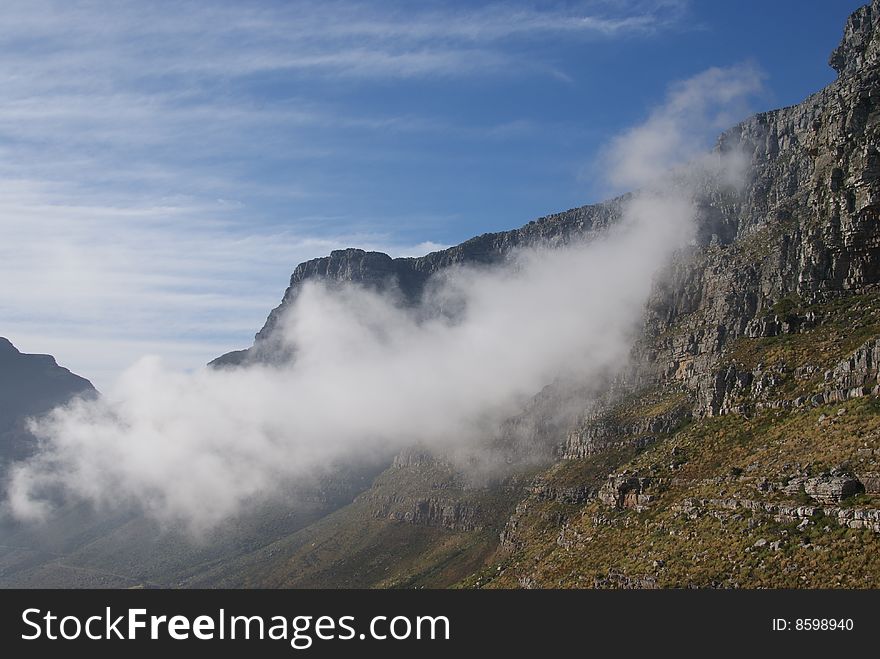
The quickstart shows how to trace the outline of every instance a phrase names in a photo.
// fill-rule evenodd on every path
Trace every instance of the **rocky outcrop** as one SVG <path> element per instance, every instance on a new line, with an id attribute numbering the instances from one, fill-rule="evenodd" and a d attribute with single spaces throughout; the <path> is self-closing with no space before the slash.
<path id="1" fill-rule="evenodd" d="M 735 498 L 724 499 L 689 499 L 673 507 L 675 511 L 692 519 L 696 519 L 705 514 L 712 514 L 713 509 L 724 511 L 748 511 L 755 513 L 766 514 L 781 522 L 796 522 L 804 527 L 814 524 L 818 521 L 835 523 L 846 528 L 864 529 L 880 533 L 880 510 L 871 508 L 799 505 L 769 502 L 760 500 Z"/>
<path id="2" fill-rule="evenodd" d="M 411 447 L 401 450 L 394 458 L 392 464 L 392 469 L 399 469 L 440 465 L 447 466 L 446 462 L 441 460 L 431 452 L 423 448 Z"/>
<path id="3" fill-rule="evenodd" d="M 716 372 L 714 382 L 711 388 L 711 406 L 703 412 L 711 416 L 720 414 L 743 413 L 765 409 L 790 409 L 844 402 L 856 398 L 872 395 L 880 395 L 880 371 L 878 367 L 880 356 L 880 339 L 872 339 L 859 347 L 848 357 L 822 373 L 818 366 L 791 368 L 783 363 L 771 366 L 760 365 L 750 370 L 735 364 L 729 364 Z M 821 375 L 821 380 L 811 392 L 787 399 L 779 390 L 788 378 L 797 381 L 808 381 Z"/>
<path id="4" fill-rule="evenodd" d="M 825 382 L 833 385 L 833 389 L 838 389 L 842 390 L 860 388 L 873 388 L 880 384 L 880 338 L 875 338 L 863 344 L 849 357 L 838 364 L 832 369 L 825 373 Z"/>
<path id="5" fill-rule="evenodd" d="M 844 37 L 841 43 L 832 54 L 828 63 L 842 76 L 856 72 L 867 67 L 876 66 L 880 53 L 880 42 L 877 38 L 878 24 L 880 24 L 880 14 L 876 1 L 857 10 L 848 18 L 844 31 Z"/>
<path id="6" fill-rule="evenodd" d="M 373 517 L 398 522 L 429 526 L 438 526 L 457 531 L 472 531 L 481 529 L 484 523 L 480 506 L 468 501 L 437 496 L 420 498 L 393 496 L 382 497 L 370 496 Z"/>
<path id="7" fill-rule="evenodd" d="M 836 504 L 852 496 L 865 492 L 864 484 L 857 478 L 849 474 L 828 473 L 813 477 L 794 477 L 782 488 L 784 492 L 790 495 L 798 495 L 800 492 L 822 504 Z"/>
<path id="8" fill-rule="evenodd" d="M 656 499 L 656 495 L 649 493 L 652 487 L 657 485 L 652 478 L 626 473 L 611 474 L 598 493 L 598 499 L 606 505 L 620 509 L 629 509 L 640 511 Z"/>
<path id="9" fill-rule="evenodd" d="M 654 442 L 658 436 L 668 435 L 678 428 L 691 417 L 690 400 L 683 399 L 668 410 L 658 413 L 628 413 L 623 419 L 616 409 L 610 412 L 601 407 L 583 416 L 576 426 L 568 433 L 562 455 L 566 459 L 584 458 L 602 453 L 610 449 L 629 448 L 640 450 Z"/>
<path id="10" fill-rule="evenodd" d="M 532 483 L 528 489 L 529 494 L 538 501 L 547 500 L 565 504 L 582 504 L 597 496 L 599 492 L 599 488 L 591 484 L 583 484 L 564 486 L 557 485 L 539 476 Z"/>
<path id="11" fill-rule="evenodd" d="M 859 473 L 857 476 L 858 480 L 863 484 L 865 494 L 874 495 L 880 494 L 880 473 L 868 471 L 868 472 Z"/>

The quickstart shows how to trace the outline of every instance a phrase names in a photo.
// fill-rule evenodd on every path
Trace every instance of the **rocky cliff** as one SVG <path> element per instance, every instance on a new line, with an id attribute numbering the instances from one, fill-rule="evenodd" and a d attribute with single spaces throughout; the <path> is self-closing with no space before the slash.
<path id="1" fill-rule="evenodd" d="M 880 525 L 880 409 L 878 405 L 880 318 L 880 61 L 880 0 L 851 15 L 841 43 L 829 59 L 838 80 L 795 106 L 758 114 L 720 135 L 716 149 L 745 151 L 749 161 L 747 183 L 739 193 L 706 188 L 700 196 L 697 243 L 677 255 L 650 298 L 632 360 L 603 395 L 585 400 L 581 414 L 565 426 L 543 423 L 561 393 L 548 387 L 521 416 L 511 420 L 494 441 L 516 466 L 509 477 L 493 483 L 467 483 L 450 463 L 422 451 L 405 451 L 348 512 L 352 520 L 370 519 L 373 546 L 408 533 L 422 539 L 425 526 L 451 534 L 407 558 L 405 574 L 396 570 L 395 551 L 369 555 L 372 564 L 386 567 L 374 585 L 417 584 L 437 567 L 436 545 L 452 544 L 460 564 L 484 566 L 460 582 L 468 586 L 654 587 L 659 586 L 880 586 Z M 302 282 L 316 278 L 398 290 L 405 300 L 417 301 L 430 275 L 454 263 L 496 263 L 517 246 L 536 243 L 561 244 L 613 222 L 620 216 L 621 199 L 543 218 L 514 231 L 486 235 L 419 259 L 400 259 L 348 249 L 298 266 L 280 306 L 272 314 L 249 351 L 219 359 L 219 363 L 278 358 L 272 338 L 279 317 L 295 299 Z M 296 553 L 281 566 L 256 568 L 256 583 L 289 583 L 306 558 Z M 340 548 L 320 560 L 325 578 L 353 557 Z M 510 449 L 523 439 L 545 447 L 538 460 L 520 460 L 528 451 Z M 345 531 L 329 526 L 300 534 L 326 543 Z M 497 549 L 487 554 L 485 531 L 497 533 Z M 461 535 L 484 538 L 469 545 Z"/>
<path id="2" fill-rule="evenodd" d="M 707 199 L 706 213 L 720 228 L 708 245 L 675 264 L 671 284 L 654 297 L 648 311 L 642 355 L 655 366 L 652 379 L 663 383 L 676 380 L 694 393 L 699 414 L 717 414 L 731 408 L 731 393 L 746 379 L 750 388 L 780 385 L 780 380 L 738 370 L 731 354 L 739 338 L 770 337 L 809 331 L 817 324 L 815 305 L 838 298 L 871 292 L 880 278 L 880 236 L 877 225 L 880 214 L 880 153 L 877 140 L 880 93 L 875 47 L 878 4 L 858 10 L 849 20 L 843 42 L 830 59 L 840 76 L 834 83 L 796 106 L 760 114 L 721 135 L 719 149 L 744 146 L 751 155 L 751 179 L 744 193 L 736 199 Z"/>

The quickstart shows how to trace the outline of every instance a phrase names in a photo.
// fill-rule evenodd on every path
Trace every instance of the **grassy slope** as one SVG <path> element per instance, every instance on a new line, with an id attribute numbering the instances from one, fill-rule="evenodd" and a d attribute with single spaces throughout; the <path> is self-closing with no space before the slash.
<path id="1" fill-rule="evenodd" d="M 818 473 L 841 464 L 858 473 L 880 471 L 880 401 L 873 396 L 825 406 L 785 410 L 767 409 L 749 416 L 732 415 L 693 421 L 616 467 L 656 479 L 651 493 L 658 498 L 642 511 L 614 509 L 595 500 L 579 505 L 529 498 L 518 517 L 514 548 L 480 572 L 461 582 L 463 586 L 516 587 L 523 585 L 549 587 L 635 586 L 700 587 L 880 587 L 880 536 L 872 531 L 848 529 L 827 518 L 817 517 L 804 529 L 764 511 L 730 510 L 716 501 L 735 499 L 765 503 L 816 504 L 801 493 L 788 494 L 776 488 L 763 491 L 761 481 L 784 484 L 791 475 Z M 811 307 L 820 317 L 820 325 L 803 333 L 738 341 L 727 355 L 731 361 L 748 368 L 786 363 L 786 369 L 772 394 L 782 400 L 821 390 L 823 373 L 865 341 L 880 334 L 877 294 L 850 297 Z M 544 481 L 567 485 L 595 482 L 598 462 L 615 462 L 612 455 L 574 461 L 544 473 Z M 879 498 L 861 495 L 843 505 L 880 509 Z M 818 367 L 814 375 L 795 379 L 793 369 L 809 365 Z M 796 311 L 796 302 L 788 304 L 787 312 Z M 769 544 L 780 541 L 778 551 Z M 768 544 L 754 548 L 760 539 Z"/>
<path id="2" fill-rule="evenodd" d="M 201 575 L 191 585 L 204 584 L 237 587 L 336 587 L 361 588 L 444 587 L 462 580 L 487 564 L 497 547 L 500 530 L 518 500 L 523 496 L 522 479 L 514 479 L 501 486 L 481 487 L 463 485 L 453 471 L 437 466 L 389 468 L 377 478 L 372 489 L 358 497 L 353 503 L 305 528 L 266 547 Z M 476 528 L 449 528 L 438 523 L 414 523 L 377 514 L 389 497 L 393 497 L 392 510 L 402 512 L 412 509 L 413 503 L 430 498 L 438 498 L 445 503 L 463 505 L 478 511 Z"/>

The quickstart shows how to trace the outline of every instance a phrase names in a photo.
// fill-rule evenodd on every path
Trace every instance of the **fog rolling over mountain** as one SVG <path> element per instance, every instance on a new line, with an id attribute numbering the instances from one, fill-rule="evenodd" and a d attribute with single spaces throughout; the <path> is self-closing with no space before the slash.
<path id="1" fill-rule="evenodd" d="M 880 153 L 877 140 L 880 121 L 880 0 L 853 13 L 830 60 L 839 79 L 796 106 L 758 114 L 724 131 L 710 154 L 701 156 L 701 136 L 719 129 L 761 85 L 754 68 L 713 69 L 672 87 L 666 102 L 636 128 L 610 141 L 603 160 L 610 184 L 637 190 L 609 202 L 545 217 L 514 231 L 485 235 L 425 257 L 401 260 L 350 248 L 300 265 L 252 348 L 223 356 L 195 375 L 171 372 L 154 359 L 138 363 L 104 396 L 55 411 L 36 427 L 45 449 L 13 467 L 6 506 L 19 525 L 0 566 L 3 584 L 88 585 L 84 572 L 107 583 L 216 586 L 721 587 L 880 587 L 880 319 Z M 34 550 L 34 529 L 59 529 L 53 557 Z M 299 500 L 318 503 L 291 523 L 285 515 Z M 77 514 L 95 515 L 86 530 L 70 531 Z M 327 497 L 323 483 L 333 483 L 343 494 Z"/>
<path id="2" fill-rule="evenodd" d="M 484 445 L 505 420 L 517 415 L 528 401 L 550 383 L 597 387 L 625 363 L 654 279 L 677 251 L 693 240 L 696 194 L 709 184 L 723 194 L 733 194 L 741 182 L 743 159 L 736 148 L 698 158 L 693 130 L 714 124 L 718 115 L 758 88 L 758 75 L 751 69 L 712 70 L 673 88 L 665 105 L 652 113 L 648 121 L 612 144 L 607 155 L 612 175 L 642 190 L 617 204 L 619 215 L 605 226 L 556 246 L 526 242 L 482 268 L 464 262 L 435 272 L 407 296 L 391 271 L 374 273 L 367 267 L 361 282 L 309 280 L 297 288 L 284 313 L 273 315 L 271 363 L 253 360 L 234 369 L 212 369 L 189 375 L 170 372 L 153 359 L 139 363 L 99 400 L 72 406 L 48 416 L 35 430 L 46 446 L 40 455 L 14 469 L 9 490 L 10 509 L 20 518 L 48 519 L 52 513 L 46 491 L 103 505 L 136 505 L 165 524 L 183 524 L 198 534 L 236 514 L 249 502 L 264 500 L 284 484 L 323 470 L 340 459 L 375 458 L 418 444 L 485 472 L 500 460 Z"/>
<path id="3" fill-rule="evenodd" d="M 331 477 L 314 474 L 278 488 L 268 502 L 247 508 L 247 517 L 233 519 L 196 539 L 191 534 L 185 537 L 158 526 L 138 505 L 123 500 L 111 507 L 98 507 L 57 496 L 50 524 L 19 523 L 5 506 L 0 512 L 0 585 L 56 587 L 126 587 L 142 585 L 183 585 L 191 574 L 285 536 L 348 503 L 369 484 L 385 463 L 360 460 L 356 465 L 340 460 L 325 466 Z M 34 421 L 55 409 L 55 414 L 63 414 L 67 406 L 95 405 L 98 394 L 90 382 L 58 365 L 52 356 L 22 354 L 7 339 L 0 339 L 0 482 L 6 490 L 9 474 L 38 451 L 38 440 L 31 431 Z"/>

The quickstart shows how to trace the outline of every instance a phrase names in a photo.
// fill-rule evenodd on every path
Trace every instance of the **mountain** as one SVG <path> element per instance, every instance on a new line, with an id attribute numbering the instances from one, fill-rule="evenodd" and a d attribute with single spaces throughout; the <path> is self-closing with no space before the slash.
<path id="1" fill-rule="evenodd" d="M 880 0 L 853 13 L 830 60 L 838 80 L 797 105 L 756 115 L 720 135 L 716 149 L 744 151 L 749 158 L 747 184 L 738 193 L 706 186 L 698 200 L 697 237 L 659 277 L 646 307 L 640 334 L 615 380 L 600 391 L 549 385 L 484 443 L 506 468 L 477 476 L 450 457 L 416 445 L 362 469 L 340 468 L 332 479 L 246 513 L 198 547 L 131 514 L 99 519 L 76 509 L 64 512 L 50 539 L 23 528 L 6 535 L 0 557 L 0 583 L 7 585 L 131 585 L 269 587 L 880 587 L 880 98 Z M 282 300 L 248 349 L 221 356 L 211 364 L 218 369 L 295 358 L 278 338 L 278 323 L 310 280 L 395 291 L 403 301 L 418 303 L 431 277 L 453 264 L 499 264 L 516 246 L 566 244 L 609 226 L 620 218 L 625 197 L 541 218 L 517 230 L 484 235 L 424 257 L 399 259 L 353 248 L 298 265 Z"/>
<path id="2" fill-rule="evenodd" d="M 368 464 L 339 464 L 330 477 L 320 477 L 276 494 L 273 500 L 247 509 L 247 514 L 233 519 L 198 542 L 179 530 L 163 528 L 137 511 L 126 507 L 109 512 L 74 503 L 59 508 L 49 525 L 20 524 L 0 514 L 0 587 L 84 587 L 185 586 L 188 579 L 291 534 L 347 504 L 371 482 L 384 465 Z M 78 397 L 91 397 L 99 395 L 89 381 L 60 366 L 52 356 L 23 354 L 6 339 L 0 337 L 0 489 L 3 485 L 5 467 L 11 462 L 26 458 L 34 452 L 35 439 L 27 429 L 28 418 L 42 415 Z"/>
<path id="3" fill-rule="evenodd" d="M 475 484 L 442 457 L 415 450 L 404 452 L 354 503 L 272 545 L 272 558 L 256 554 L 217 569 L 205 582 L 229 585 L 312 586 L 646 587 L 663 586 L 880 587 L 880 411 L 878 369 L 880 362 L 880 67 L 880 2 L 875 0 L 848 18 L 842 42 L 829 59 L 838 80 L 798 105 L 758 114 L 722 134 L 717 150 L 744 149 L 750 158 L 748 184 L 740 194 L 708 189 L 700 196 L 697 245 L 679 255 L 651 296 L 632 361 L 608 392 L 566 428 L 541 425 L 542 414 L 525 412 L 519 423 L 529 425 L 544 463 L 526 460 L 497 482 Z M 341 250 L 297 266 L 281 304 L 257 335 L 252 348 L 215 359 L 214 366 L 286 359 L 275 336 L 278 318 L 294 303 L 304 281 L 355 282 L 379 289 L 396 289 L 414 303 L 431 275 L 455 263 L 498 263 L 513 247 L 537 243 L 559 245 L 616 221 L 622 210 L 621 199 L 545 217 L 514 231 L 485 235 L 421 258 L 399 259 L 360 250 Z M 537 406 L 553 405 L 551 389 Z"/>
<path id="4" fill-rule="evenodd" d="M 93 395 L 97 392 L 89 381 L 58 365 L 53 356 L 24 354 L 17 350 L 8 339 L 0 337 L 0 469 L 6 461 L 24 458 L 32 451 L 33 439 L 26 430 L 27 417 L 42 415 L 57 406 L 67 403 L 76 396 Z"/>

